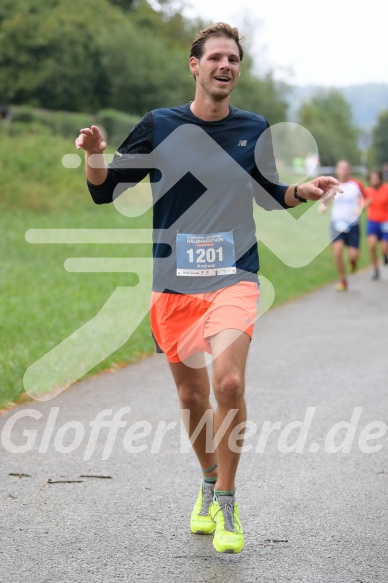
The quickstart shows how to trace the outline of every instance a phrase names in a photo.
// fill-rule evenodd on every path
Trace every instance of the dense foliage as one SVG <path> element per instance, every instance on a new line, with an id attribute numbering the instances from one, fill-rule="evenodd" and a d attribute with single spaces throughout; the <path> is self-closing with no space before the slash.
<path id="1" fill-rule="evenodd" d="M 170 106 L 189 101 L 194 95 L 193 81 L 188 68 L 188 52 L 194 35 L 205 23 L 199 20 L 189 21 L 182 16 L 172 0 L 152 5 L 145 0 L 83 0 L 81 4 L 62 0 L 3 0 L 0 10 L 0 105 L 26 105 L 55 110 L 94 112 L 107 107 L 140 115 L 155 107 Z M 259 79 L 252 71 L 252 61 L 248 51 L 244 60 L 240 87 L 236 91 L 232 101 L 236 106 L 257 111 L 273 122 L 285 120 L 286 106 L 281 88 L 274 80 L 271 73 Z"/>
<path id="2" fill-rule="evenodd" d="M 372 143 L 369 154 L 368 161 L 370 166 L 380 167 L 384 164 L 388 162 L 388 109 L 380 113 L 372 133 Z"/>
<path id="3" fill-rule="evenodd" d="M 358 136 L 358 131 L 354 124 L 350 105 L 339 91 L 332 89 L 325 91 L 320 91 L 308 102 L 303 104 L 299 111 L 299 123 L 312 133 L 317 143 L 319 151 L 320 163 L 324 166 L 334 166 L 339 159 L 346 158 L 353 164 L 359 164 L 361 152 L 357 144 Z"/>

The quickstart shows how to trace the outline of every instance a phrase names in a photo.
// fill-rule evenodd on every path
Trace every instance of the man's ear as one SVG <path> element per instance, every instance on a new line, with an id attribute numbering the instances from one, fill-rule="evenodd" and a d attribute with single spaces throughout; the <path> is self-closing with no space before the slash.
<path id="1" fill-rule="evenodd" d="M 191 72 L 194 76 L 198 74 L 198 67 L 199 59 L 195 57 L 191 56 L 193 57 L 190 57 L 189 65 L 190 69 Z"/>

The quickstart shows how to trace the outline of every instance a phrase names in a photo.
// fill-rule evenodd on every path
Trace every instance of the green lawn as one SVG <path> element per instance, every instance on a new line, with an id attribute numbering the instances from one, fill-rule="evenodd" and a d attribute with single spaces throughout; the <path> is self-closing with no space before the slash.
<path id="1" fill-rule="evenodd" d="M 30 244 L 25 238 L 26 231 L 34 229 L 129 229 L 133 237 L 143 229 L 149 229 L 151 224 L 150 212 L 134 218 L 120 214 L 113 205 L 96 206 L 92 203 L 85 185 L 82 167 L 75 170 L 64 169 L 60 162 L 63 155 L 72 151 L 72 143 L 50 136 L 1 139 L 0 168 L 5 181 L 0 208 L 1 247 L 0 314 L 2 344 L 0 354 L 0 408 L 16 401 L 24 394 L 23 377 L 27 368 L 71 335 L 73 344 L 66 345 L 61 356 L 41 361 L 44 369 L 56 368 L 56 375 L 48 374 L 35 389 L 37 394 L 54 387 L 49 383 L 60 384 L 61 375 L 66 376 L 66 368 L 79 366 L 79 371 L 89 370 L 88 375 L 107 368 L 115 368 L 134 361 L 154 351 L 148 321 L 149 286 L 137 285 L 138 277 L 131 273 L 114 273 L 72 272 L 65 269 L 64 262 L 69 258 L 144 258 L 142 264 L 136 263 L 145 279 L 150 277 L 151 244 L 93 243 Z M 328 239 L 328 215 L 323 217 L 313 209 L 305 225 L 290 222 L 288 213 L 256 211 L 260 244 L 261 274 L 271 282 L 275 291 L 274 305 L 278 305 L 336 279 Z M 122 320 L 119 312 L 111 313 L 94 327 L 85 325 L 94 318 L 119 286 L 124 296 L 130 290 L 128 314 L 124 305 Z M 112 337 L 131 317 L 141 322 L 129 339 L 109 356 L 107 346 L 123 342 Z M 133 205 L 140 214 L 146 195 L 141 190 L 133 194 Z M 121 211 L 128 215 L 132 212 L 123 198 Z M 362 264 L 367 264 L 366 247 L 363 243 Z M 88 362 L 100 362 L 88 370 Z M 300 214 L 307 209 L 299 207 L 294 213 Z M 85 332 L 75 334 L 81 327 Z"/>

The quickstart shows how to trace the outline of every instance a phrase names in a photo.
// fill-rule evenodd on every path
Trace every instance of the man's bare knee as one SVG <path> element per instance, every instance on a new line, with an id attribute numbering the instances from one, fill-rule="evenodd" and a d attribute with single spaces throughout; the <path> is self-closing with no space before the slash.
<path id="1" fill-rule="evenodd" d="M 205 390 L 195 385 L 186 384 L 182 384 L 177 386 L 179 399 L 180 403 L 182 409 L 196 410 L 203 409 L 204 406 L 207 406 L 209 398 L 209 393 L 208 389 Z"/>
<path id="2" fill-rule="evenodd" d="M 235 405 L 243 398 L 244 392 L 244 384 L 243 380 L 238 372 L 230 372 L 215 380 L 214 385 L 214 394 L 218 404 L 221 405 L 231 406 Z"/>

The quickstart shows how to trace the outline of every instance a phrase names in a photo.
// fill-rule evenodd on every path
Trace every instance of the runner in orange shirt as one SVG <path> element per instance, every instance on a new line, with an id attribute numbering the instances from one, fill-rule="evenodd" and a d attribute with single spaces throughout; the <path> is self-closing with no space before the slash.
<path id="1" fill-rule="evenodd" d="M 365 189 L 367 197 L 365 206 L 367 209 L 367 237 L 371 260 L 374 270 L 372 277 L 373 280 L 378 280 L 380 276 L 379 267 L 379 261 L 377 251 L 377 244 L 380 240 L 384 264 L 388 265 L 388 184 L 382 182 L 382 173 L 376 169 L 368 173 L 369 187 Z"/>

